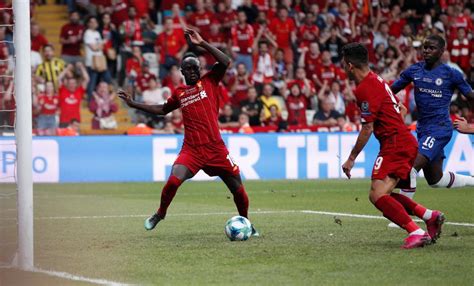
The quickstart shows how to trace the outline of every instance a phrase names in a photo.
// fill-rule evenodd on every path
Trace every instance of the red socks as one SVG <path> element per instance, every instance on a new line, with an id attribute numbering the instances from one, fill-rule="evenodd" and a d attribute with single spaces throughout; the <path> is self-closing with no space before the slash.
<path id="1" fill-rule="evenodd" d="M 384 217 L 388 218 L 391 221 L 395 223 L 404 229 L 409 233 L 413 232 L 419 229 L 418 225 L 412 220 L 406 211 L 403 205 L 395 199 L 389 195 L 384 195 L 377 200 L 374 205 L 382 212 Z"/>
<path id="2" fill-rule="evenodd" d="M 395 193 L 391 193 L 390 197 L 392 197 L 400 203 L 406 209 L 407 213 L 416 215 L 418 217 L 423 219 L 423 217 L 427 209 L 426 208 L 407 197 L 406 196 Z"/>
<path id="3" fill-rule="evenodd" d="M 233 194 L 235 204 L 238 210 L 240 216 L 242 216 L 246 218 L 248 217 L 248 210 L 249 202 L 248 197 L 243 185 L 241 185 Z"/>
<path id="4" fill-rule="evenodd" d="M 167 210 L 177 191 L 182 182 L 175 176 L 171 175 L 168 180 L 162 191 L 161 196 L 160 206 L 157 213 L 161 218 L 165 218 Z"/>

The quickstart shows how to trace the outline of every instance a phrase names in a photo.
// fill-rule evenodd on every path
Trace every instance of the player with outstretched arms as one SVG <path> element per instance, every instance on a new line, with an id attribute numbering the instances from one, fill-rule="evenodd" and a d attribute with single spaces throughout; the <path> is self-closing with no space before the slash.
<path id="1" fill-rule="evenodd" d="M 361 43 L 351 43 L 344 46 L 342 50 L 342 64 L 349 77 L 357 82 L 355 93 L 357 103 L 361 110 L 362 126 L 360 133 L 347 161 L 342 165 L 342 169 L 349 179 L 356 159 L 373 133 L 380 143 L 380 150 L 373 167 L 371 187 L 369 197 L 370 201 L 382 212 L 385 217 L 407 231 L 409 235 L 404 241 L 402 248 L 409 249 L 424 246 L 434 240 L 439 236 L 444 219 L 444 215 L 440 212 L 427 209 L 409 198 L 393 192 L 394 187 L 414 185 L 416 181 L 411 180 L 410 172 L 417 154 L 417 142 L 403 122 L 399 102 L 392 93 L 388 84 L 381 78 L 370 70 L 368 66 L 368 51 Z M 407 211 L 414 214 L 425 221 L 428 233 L 423 230 L 412 220 Z"/>
<path id="2" fill-rule="evenodd" d="M 166 216 L 167 210 L 179 187 L 183 182 L 193 177 L 200 169 L 212 176 L 219 176 L 233 194 L 234 200 L 240 215 L 247 218 L 249 201 L 248 197 L 241 180 L 239 167 L 232 160 L 219 132 L 218 120 L 219 104 L 219 83 L 225 74 L 230 62 L 230 58 L 222 52 L 205 41 L 198 33 L 191 29 L 185 29 L 185 35 L 191 44 L 208 51 L 217 61 L 209 72 L 201 77 L 199 60 L 193 53 L 184 54 L 181 65 L 181 71 L 187 84 L 177 88 L 170 98 L 162 105 L 148 105 L 139 103 L 133 100 L 131 95 L 121 90 L 117 93 L 129 106 L 137 109 L 157 115 L 164 115 L 178 108 L 182 111 L 185 130 L 184 141 L 181 151 L 172 168 L 171 174 L 162 191 L 159 210 L 151 216 L 145 220 L 145 228 L 150 231 Z M 252 235 L 258 237 L 258 233 L 252 225 Z"/>
<path id="3" fill-rule="evenodd" d="M 415 99 L 418 111 L 417 136 L 419 145 L 417 157 L 412 172 L 412 176 L 416 176 L 417 172 L 423 169 L 425 178 L 430 186 L 434 188 L 451 188 L 469 186 L 474 186 L 474 177 L 447 172 L 443 172 L 444 148 L 449 142 L 452 136 L 453 126 L 449 113 L 451 100 L 455 88 L 474 103 L 474 92 L 470 86 L 463 77 L 462 73 L 441 62 L 441 57 L 445 49 L 445 40 L 437 35 L 427 36 L 423 44 L 423 53 L 424 61 L 413 64 L 400 74 L 400 78 L 392 84 L 391 89 L 395 94 L 413 82 L 415 87 Z M 416 188 L 410 188 L 399 191 L 403 195 L 413 198 Z M 464 130 L 464 123 L 460 122 L 457 126 L 461 126 L 460 131 Z"/>

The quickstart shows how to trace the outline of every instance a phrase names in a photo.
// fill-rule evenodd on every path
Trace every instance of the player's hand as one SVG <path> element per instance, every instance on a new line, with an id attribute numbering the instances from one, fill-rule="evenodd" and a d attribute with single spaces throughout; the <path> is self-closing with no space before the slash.
<path id="1" fill-rule="evenodd" d="M 353 160 L 349 158 L 342 166 L 342 169 L 344 173 L 345 173 L 349 180 L 351 177 L 351 172 L 350 174 L 352 167 L 353 169 L 354 164 L 354 160 Z"/>
<path id="2" fill-rule="evenodd" d="M 453 124 L 454 124 L 455 129 L 462 133 L 468 133 L 469 129 L 470 129 L 467 120 L 463 117 L 456 119 Z"/>
<path id="3" fill-rule="evenodd" d="M 132 96 L 123 90 L 121 89 L 120 88 L 117 92 L 119 98 L 120 98 L 129 106 L 131 106 L 131 104 L 133 101 Z"/>
<path id="4" fill-rule="evenodd" d="M 184 32 L 185 34 L 185 36 L 189 36 L 189 38 L 192 44 L 197 45 L 201 45 L 203 42 L 204 41 L 200 34 L 194 30 L 189 28 L 185 28 Z"/>

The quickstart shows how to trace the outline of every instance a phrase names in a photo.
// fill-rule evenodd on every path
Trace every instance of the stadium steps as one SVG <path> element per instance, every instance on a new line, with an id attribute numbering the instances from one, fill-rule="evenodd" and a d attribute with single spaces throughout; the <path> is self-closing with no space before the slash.
<path id="1" fill-rule="evenodd" d="M 44 5 L 38 5 L 35 9 L 34 20 L 38 23 L 42 30 L 43 35 L 45 36 L 50 43 L 54 46 L 56 55 L 59 55 L 61 48 L 59 40 L 60 30 L 63 25 L 68 22 L 68 15 L 67 6 L 63 5 L 58 5 L 54 4 L 54 0 L 46 2 L 48 3 Z"/>

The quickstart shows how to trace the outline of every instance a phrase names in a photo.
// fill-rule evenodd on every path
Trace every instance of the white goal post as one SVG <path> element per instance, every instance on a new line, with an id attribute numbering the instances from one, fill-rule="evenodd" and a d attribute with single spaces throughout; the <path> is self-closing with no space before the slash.
<path id="1" fill-rule="evenodd" d="M 18 249 L 16 263 L 18 268 L 25 270 L 32 270 L 34 266 L 33 212 L 33 193 L 32 170 L 32 105 L 31 82 L 31 61 L 30 56 L 31 52 L 30 29 L 30 0 L 13 0 L 14 27 L 15 67 L 14 74 L 14 88 L 16 103 L 16 118 L 15 130 L 17 149 L 17 169 L 18 215 Z"/>

